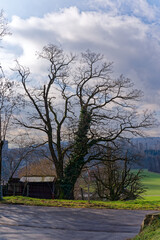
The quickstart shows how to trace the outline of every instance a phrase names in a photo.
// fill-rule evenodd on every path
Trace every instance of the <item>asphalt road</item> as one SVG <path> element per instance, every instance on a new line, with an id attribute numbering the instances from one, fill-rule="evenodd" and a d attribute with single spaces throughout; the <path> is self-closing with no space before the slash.
<path id="1" fill-rule="evenodd" d="M 15 240 L 61 240 L 124 240 L 132 237 L 138 233 L 140 228 L 141 223 L 144 217 L 147 213 L 151 213 L 151 211 L 115 210 L 108 210 L 100 209 L 102 210 L 92 209 L 79 209 L 61 208 L 39 207 L 35 206 L 5 205 L 0 205 L 0 240 L 6 240 L 10 239 Z"/>

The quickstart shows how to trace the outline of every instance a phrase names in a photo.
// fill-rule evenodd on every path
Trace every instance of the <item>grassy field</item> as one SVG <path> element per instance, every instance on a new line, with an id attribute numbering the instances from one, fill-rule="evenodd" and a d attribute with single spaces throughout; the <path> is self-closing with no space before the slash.
<path id="1" fill-rule="evenodd" d="M 142 181 L 143 184 L 147 190 L 144 194 L 144 196 L 143 196 L 145 200 L 160 200 L 160 174 L 158 173 L 149 172 L 146 170 L 144 170 L 144 177 Z"/>

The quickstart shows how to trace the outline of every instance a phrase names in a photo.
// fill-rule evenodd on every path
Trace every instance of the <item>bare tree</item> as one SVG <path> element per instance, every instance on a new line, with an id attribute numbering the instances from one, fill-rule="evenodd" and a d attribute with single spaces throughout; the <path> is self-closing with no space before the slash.
<path id="1" fill-rule="evenodd" d="M 11 34 L 8 28 L 8 24 L 7 20 L 4 15 L 4 11 L 2 9 L 0 12 L 0 39 L 1 39 L 6 35 Z"/>
<path id="2" fill-rule="evenodd" d="M 33 87 L 29 81 L 30 75 L 29 68 L 25 68 L 18 63 L 16 69 L 19 75 L 28 100 L 30 110 L 27 114 L 25 120 L 17 119 L 17 123 L 22 127 L 39 132 L 46 137 L 45 141 L 47 142 L 49 147 L 51 158 L 54 163 L 56 171 L 57 179 L 56 193 L 58 198 L 65 198 L 69 199 L 74 198 L 73 193 L 75 184 L 84 166 L 91 161 L 100 160 L 101 154 L 97 151 L 97 147 L 105 145 L 109 142 L 116 144 L 116 140 L 128 137 L 141 135 L 144 128 L 151 127 L 153 122 L 152 114 L 145 111 L 144 114 L 139 115 L 136 110 L 135 103 L 141 99 L 142 95 L 141 91 L 134 89 L 133 83 L 122 75 L 117 79 L 112 78 L 112 63 L 106 63 L 102 55 L 88 51 L 82 54 L 80 60 L 71 55 L 66 55 L 61 48 L 53 45 L 44 46 L 42 53 L 38 55 L 49 63 L 48 81 L 45 80 L 40 86 Z"/>
<path id="3" fill-rule="evenodd" d="M 17 101 L 21 100 L 20 99 L 17 95 L 16 97 L 15 94 L 14 87 L 15 83 L 8 80 L 5 76 L 1 76 L 0 87 L 0 185 L 2 180 L 3 175 L 2 170 L 2 166 L 3 146 L 6 139 L 7 134 L 9 131 L 11 121 L 14 111 L 16 108 L 18 104 Z M 0 192 L 0 198 L 2 198 L 2 194 Z"/>
<path id="4" fill-rule="evenodd" d="M 40 146 L 32 140 L 27 133 L 18 133 L 16 137 L 12 139 L 12 143 L 14 146 L 14 148 L 9 150 L 8 155 L 8 170 L 9 172 L 8 177 L 10 180 L 18 174 L 19 167 L 20 168 L 26 164 L 26 165 L 35 160 L 38 158 L 34 159 L 37 154 L 37 148 Z"/>
<path id="5" fill-rule="evenodd" d="M 137 198 L 142 196 L 140 195 L 146 191 L 141 181 L 143 177 L 143 173 L 142 169 L 134 171 L 133 168 L 134 164 L 139 162 L 136 160 L 140 160 L 141 156 L 139 154 L 132 151 L 125 150 L 123 145 L 122 148 L 115 152 L 115 149 L 113 152 L 107 149 L 107 154 L 108 155 L 104 154 L 104 158 L 102 162 L 96 166 L 92 172 L 92 176 L 93 176 L 96 187 L 95 186 L 95 191 L 101 199 L 110 200 L 112 201 L 117 200 L 132 200 Z"/>

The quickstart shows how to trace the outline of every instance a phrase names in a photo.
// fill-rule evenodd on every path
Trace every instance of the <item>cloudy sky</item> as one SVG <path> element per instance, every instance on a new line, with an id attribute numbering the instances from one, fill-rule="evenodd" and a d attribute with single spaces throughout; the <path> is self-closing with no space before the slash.
<path id="1" fill-rule="evenodd" d="M 15 58 L 25 65 L 30 67 L 34 71 L 38 71 L 35 52 L 40 51 L 43 46 L 49 43 L 60 44 L 66 51 L 80 52 L 89 49 L 94 51 L 103 53 L 109 61 L 113 61 L 115 73 L 118 75 L 122 73 L 127 77 L 131 78 L 135 85 L 144 92 L 144 106 L 149 109 L 154 110 L 160 115 L 160 22 L 160 1 L 158 0 L 72 0 L 0 0 L 1 7 L 4 11 L 9 23 L 9 27 L 12 34 L 11 36 L 6 36 L 0 44 L 4 47 L 0 49 L 0 62 L 6 71 L 12 66 Z"/>

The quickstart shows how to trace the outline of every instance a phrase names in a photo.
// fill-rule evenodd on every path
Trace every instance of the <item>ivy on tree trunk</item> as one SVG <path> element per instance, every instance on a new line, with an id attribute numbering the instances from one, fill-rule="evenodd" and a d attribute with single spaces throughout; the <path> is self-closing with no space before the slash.
<path id="1" fill-rule="evenodd" d="M 88 139 L 87 134 L 90 126 L 91 120 L 91 114 L 88 112 L 86 107 L 85 106 L 81 108 L 81 110 L 78 128 L 77 132 L 75 136 L 74 149 L 66 166 L 64 172 L 64 178 L 60 180 L 59 188 L 60 194 L 60 198 L 69 199 L 73 199 L 74 197 L 74 186 L 77 180 L 81 173 L 81 171 L 85 163 L 85 157 L 88 153 L 88 149 L 87 145 Z"/>

